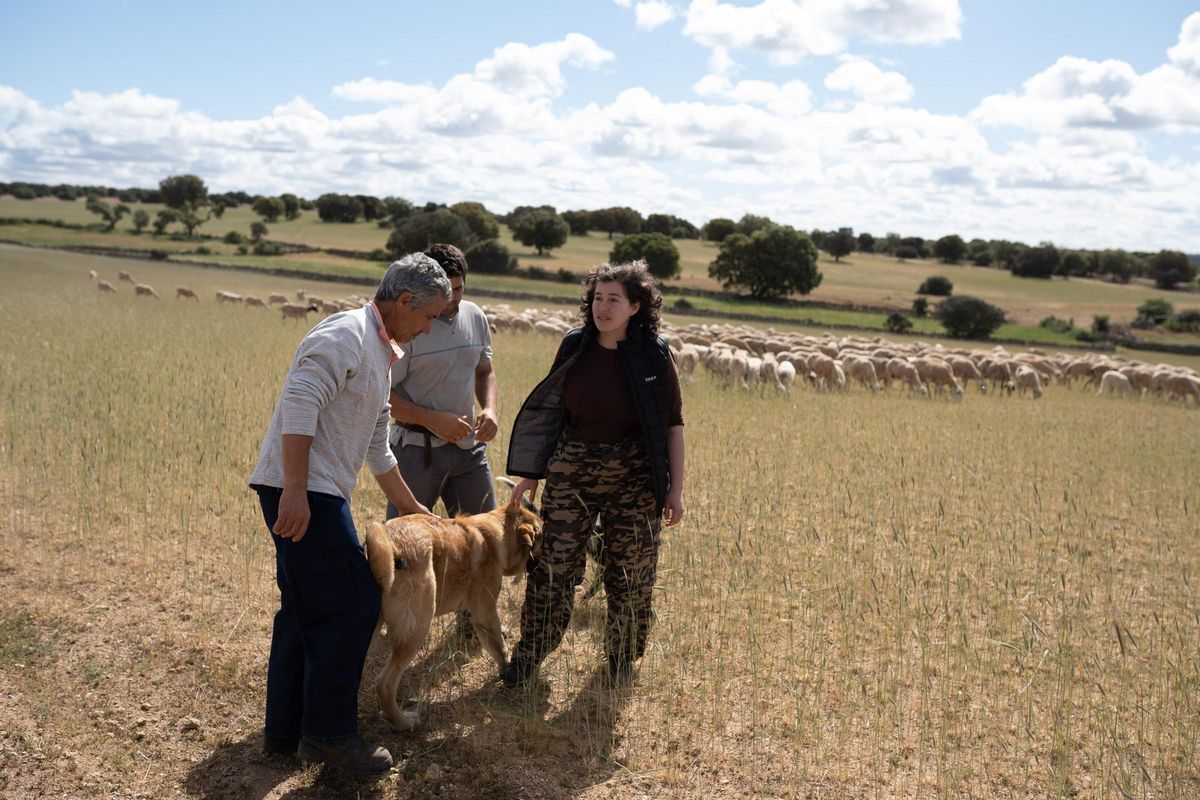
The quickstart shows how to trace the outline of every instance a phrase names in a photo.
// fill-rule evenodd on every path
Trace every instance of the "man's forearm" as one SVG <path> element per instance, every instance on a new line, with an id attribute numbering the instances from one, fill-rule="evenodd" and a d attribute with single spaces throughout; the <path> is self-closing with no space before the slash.
<path id="1" fill-rule="evenodd" d="M 284 490 L 295 489 L 307 491 L 309 464 L 309 455 L 313 440 L 312 436 L 297 434 L 282 434 L 284 485 Z"/>
<path id="2" fill-rule="evenodd" d="M 409 424 L 420 425 L 427 428 L 431 427 L 431 417 L 436 411 L 419 405 L 404 397 L 393 390 L 390 395 L 391 414 L 392 418 L 400 422 Z"/>
<path id="3" fill-rule="evenodd" d="M 402 514 L 426 511 L 418 502 L 396 466 L 387 472 L 375 476 L 377 482 L 389 501 Z"/>
<path id="4" fill-rule="evenodd" d="M 476 370 L 475 395 L 481 409 L 490 409 L 494 412 L 497 406 L 497 380 L 494 370 L 489 368 L 485 370 Z"/>

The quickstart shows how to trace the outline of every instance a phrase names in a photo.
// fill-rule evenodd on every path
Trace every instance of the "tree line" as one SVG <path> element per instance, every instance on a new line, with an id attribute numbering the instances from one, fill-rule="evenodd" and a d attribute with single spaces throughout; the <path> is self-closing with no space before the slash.
<path id="1" fill-rule="evenodd" d="M 708 273 L 727 288 L 761 299 L 809 293 L 821 283 L 816 251 L 823 250 L 837 262 L 855 252 L 889 255 L 899 260 L 934 259 L 946 264 L 1004 269 L 1021 278 L 1098 277 L 1125 284 L 1135 277 L 1152 277 L 1158 287 L 1167 290 L 1190 284 L 1198 274 L 1195 260 L 1180 251 L 1162 250 L 1157 253 L 1059 248 L 1049 241 L 1033 245 L 1007 240 L 964 239 L 955 233 L 933 240 L 891 232 L 881 237 L 849 228 L 803 231 L 751 213 L 738 220 L 714 218 L 698 228 L 686 219 L 662 212 L 645 215 L 628 206 L 560 211 L 549 205 L 519 206 L 506 214 L 495 214 L 478 202 L 414 204 L 406 198 L 327 193 L 311 201 L 292 194 L 253 196 L 243 192 L 209 193 L 202 179 L 190 174 L 165 178 L 157 189 L 0 182 L 0 193 L 24 199 L 52 196 L 71 201 L 83 197 L 110 230 L 129 212 L 128 202 L 161 203 L 167 206 L 152 220 L 144 210 L 131 214 L 136 233 L 150 226 L 160 234 L 177 222 L 190 238 L 197 228 L 234 206 L 249 205 L 264 221 L 251 232 L 257 242 L 267 234 L 266 224 L 297 219 L 304 211 L 315 210 L 320 220 L 330 223 L 373 221 L 390 232 L 383 253 L 392 256 L 423 248 L 431 240 L 457 244 L 480 272 L 515 272 L 518 262 L 498 240 L 500 224 L 508 225 L 516 241 L 544 255 L 565 245 L 569 237 L 603 233 L 614 240 L 612 259 L 645 258 L 655 276 L 665 280 L 679 275 L 679 252 L 672 240 L 699 239 L 717 244 L 719 249 Z"/>

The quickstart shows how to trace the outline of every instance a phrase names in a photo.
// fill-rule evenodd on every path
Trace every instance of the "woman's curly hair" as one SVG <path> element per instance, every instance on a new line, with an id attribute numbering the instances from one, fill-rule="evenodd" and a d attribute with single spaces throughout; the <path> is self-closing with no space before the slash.
<path id="1" fill-rule="evenodd" d="M 658 331 L 663 301 L 656 280 L 651 274 L 645 261 L 640 259 L 635 261 L 616 265 L 605 263 L 599 265 L 589 272 L 585 280 L 585 292 L 581 299 L 580 312 L 582 324 L 593 333 L 597 331 L 591 311 L 597 284 L 603 282 L 617 282 L 621 284 L 630 303 L 640 303 L 639 311 L 630 319 L 630 325 L 635 325 L 645 332 L 654 333 Z"/>

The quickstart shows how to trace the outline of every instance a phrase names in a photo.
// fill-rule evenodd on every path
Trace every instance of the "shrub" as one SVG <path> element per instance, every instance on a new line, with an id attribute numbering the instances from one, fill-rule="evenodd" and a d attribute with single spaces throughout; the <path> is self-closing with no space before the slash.
<path id="1" fill-rule="evenodd" d="M 231 230 L 223 238 L 224 243 L 233 245 L 242 244 L 245 240 L 243 235 L 239 231 Z"/>
<path id="2" fill-rule="evenodd" d="M 950 336 L 957 338 L 972 338 L 985 339 L 1006 320 L 1004 312 L 999 308 L 975 297 L 964 295 L 948 298 L 937 306 L 936 315 L 940 320 Z"/>
<path id="3" fill-rule="evenodd" d="M 669 236 L 662 233 L 652 232 L 626 236 L 615 242 L 609 257 L 611 263 L 616 264 L 635 261 L 640 259 L 645 260 L 650 273 L 661 280 L 675 277 L 680 274 L 680 257 L 679 250 Z"/>
<path id="4" fill-rule="evenodd" d="M 380 248 L 376 248 L 375 250 L 371 251 L 369 259 L 373 261 L 381 261 L 390 263 L 391 259 L 388 252 L 384 249 Z"/>
<path id="5" fill-rule="evenodd" d="M 534 247 L 539 255 L 563 246 L 566 242 L 570 231 L 568 223 L 555 213 L 534 210 L 510 218 L 510 226 L 514 239 L 521 244 Z"/>
<path id="6" fill-rule="evenodd" d="M 1072 320 L 1063 320 L 1052 315 L 1043 319 L 1038 323 L 1040 327 L 1060 333 L 1070 333 L 1076 330 Z"/>
<path id="7" fill-rule="evenodd" d="M 901 312 L 892 312 L 885 320 L 884 327 L 887 331 L 895 333 L 902 333 L 910 330 L 913 326 L 910 320 L 905 317 Z"/>
<path id="8" fill-rule="evenodd" d="M 914 299 L 912 306 L 912 311 L 914 315 L 920 318 L 928 317 L 929 313 L 929 307 L 928 300 L 922 296 Z"/>
<path id="9" fill-rule="evenodd" d="M 685 298 L 681 297 L 674 301 L 673 306 L 676 310 L 683 311 L 687 311 L 694 310 L 694 305 Z"/>
<path id="10" fill-rule="evenodd" d="M 1168 320 L 1165 324 L 1168 329 L 1175 332 L 1187 333 L 1194 332 L 1200 332 L 1200 309 L 1189 309 L 1181 311 Z"/>
<path id="11" fill-rule="evenodd" d="M 254 254 L 260 256 L 276 256 L 283 254 L 283 249 L 280 243 L 261 240 L 255 243 L 253 250 Z"/>
<path id="12" fill-rule="evenodd" d="M 949 279 L 943 276 L 931 276 L 924 280 L 916 292 L 919 294 L 937 296 L 951 296 L 954 284 Z"/>
<path id="13" fill-rule="evenodd" d="M 150 258 L 153 260 L 165 260 L 169 257 L 167 251 L 158 249 L 152 249 L 150 252 Z"/>
<path id="14" fill-rule="evenodd" d="M 207 246 L 202 245 L 195 247 L 194 253 L 201 255 L 209 255 L 213 252 Z"/>
<path id="15" fill-rule="evenodd" d="M 319 218 L 324 222 L 352 223 L 365 213 L 363 203 L 358 199 L 352 196 L 333 193 L 327 193 L 317 199 L 316 204 Z"/>
<path id="16" fill-rule="evenodd" d="M 580 278 L 573 272 L 565 268 L 560 268 L 557 272 L 557 278 L 560 282 L 569 283 L 581 282 Z"/>
<path id="17" fill-rule="evenodd" d="M 817 267 L 817 250 L 807 235 L 788 226 L 769 225 L 750 234 L 735 233 L 725 238 L 720 247 L 718 256 L 708 267 L 709 276 L 719 280 L 726 289 L 738 287 L 757 299 L 770 299 L 788 296 L 793 293 L 808 294 L 819 286 L 823 276 Z"/>
<path id="18" fill-rule="evenodd" d="M 408 253 L 420 252 L 433 243 L 453 244 L 465 253 L 478 241 L 465 220 L 454 212 L 444 208 L 439 208 L 432 211 L 416 213 L 406 218 L 397 226 L 387 240 L 386 249 L 395 258 L 399 258 Z"/>
<path id="19" fill-rule="evenodd" d="M 529 278 L 539 280 L 547 280 L 552 278 L 552 275 L 549 270 L 535 265 L 532 265 L 526 268 L 526 274 Z"/>
<path id="20" fill-rule="evenodd" d="M 486 274 L 510 274 L 516 271 L 518 265 L 515 257 L 510 254 L 507 248 L 495 239 L 487 239 L 476 244 L 467 250 L 465 254 L 470 271 Z"/>
<path id="21" fill-rule="evenodd" d="M 904 261 L 908 259 L 920 258 L 920 253 L 916 247 L 912 245 L 904 244 L 896 247 L 893 253 L 899 261 Z"/>
<path id="22" fill-rule="evenodd" d="M 1174 311 L 1172 304 L 1163 298 L 1151 298 L 1138 307 L 1135 322 L 1147 322 L 1153 325 L 1162 324 L 1171 317 Z"/>
<path id="23" fill-rule="evenodd" d="M 1110 320 L 1109 315 L 1102 314 L 1100 315 L 1094 315 L 1091 330 L 1094 335 L 1103 337 L 1109 335 L 1110 331 Z"/>
<path id="24" fill-rule="evenodd" d="M 249 252 L 249 247 L 245 244 L 239 244 L 237 249 L 238 254 L 245 255 Z"/>

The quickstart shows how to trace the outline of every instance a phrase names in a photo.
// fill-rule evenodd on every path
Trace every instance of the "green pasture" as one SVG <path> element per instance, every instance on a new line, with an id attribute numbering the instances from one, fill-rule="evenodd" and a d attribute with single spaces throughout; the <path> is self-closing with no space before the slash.
<path id="1" fill-rule="evenodd" d="M 1048 316 L 1074 320 L 1078 328 L 1089 329 L 1094 315 L 1107 314 L 1113 323 L 1132 321 L 1140 304 L 1153 297 L 1167 297 L 1178 309 L 1200 307 L 1200 294 L 1193 292 L 1162 292 L 1143 279 L 1124 286 L 1091 279 L 1036 280 L 1017 278 L 1003 270 L 944 264 L 929 260 L 901 262 L 889 256 L 855 253 L 837 262 L 822 252 L 820 267 L 824 277 L 820 286 L 805 299 L 845 306 L 895 308 L 908 313 L 917 288 L 930 275 L 944 275 L 954 283 L 954 293 L 977 295 L 1004 309 L 1010 322 L 994 336 L 1051 344 L 1071 344 L 1070 337 L 1037 328 L 1037 322 Z M 307 269 L 343 277 L 370 276 L 377 267 L 326 254 L 296 259 L 238 257 L 235 248 L 218 240 L 231 229 L 248 236 L 250 224 L 260 219 L 243 205 L 203 225 L 197 232 L 216 239 L 192 242 L 173 241 L 169 236 L 132 235 L 128 217 L 111 233 L 20 225 L 0 227 L 0 238 L 45 246 L 84 245 L 186 252 L 201 244 L 213 251 L 214 260 L 257 268 Z M 370 252 L 385 246 L 390 231 L 374 222 L 336 224 L 320 222 L 314 211 L 306 211 L 297 221 L 271 223 L 268 239 L 307 246 Z M 504 227 L 500 239 L 524 266 L 537 266 L 553 272 L 563 268 L 579 274 L 608 259 L 613 242 L 603 232 L 570 238 L 563 248 L 541 255 L 515 242 Z M 698 308 L 716 308 L 820 325 L 847 325 L 880 328 L 883 315 L 846 309 L 791 309 L 732 298 L 693 301 Z M 86 210 L 83 201 L 66 202 L 53 198 L 23 201 L 0 196 L 0 217 L 50 218 L 78 224 L 96 223 L 98 218 Z M 678 240 L 683 275 L 665 283 L 665 295 L 674 287 L 715 291 L 721 288 L 706 272 L 717 251 L 715 244 L 692 240 Z M 526 282 L 530 288 L 505 290 L 558 296 L 563 290 L 543 281 Z M 941 330 L 936 321 L 913 319 L 916 333 L 931 334 Z M 474 276 L 481 288 L 496 279 L 496 286 L 508 286 L 508 280 Z M 1198 336 L 1166 337 L 1171 341 L 1200 341 Z M 144 206 L 152 215 L 162 206 Z"/>

